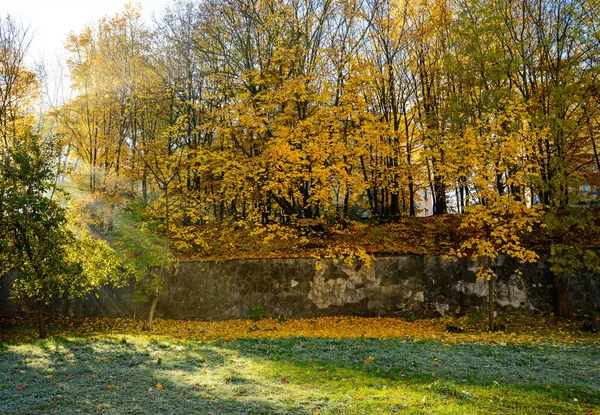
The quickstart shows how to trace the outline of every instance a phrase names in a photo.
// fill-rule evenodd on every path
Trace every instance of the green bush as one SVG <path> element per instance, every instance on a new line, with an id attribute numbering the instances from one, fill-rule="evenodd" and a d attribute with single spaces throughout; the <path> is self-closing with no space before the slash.
<path id="1" fill-rule="evenodd" d="M 258 305 L 254 307 L 253 307 L 251 311 L 250 319 L 254 321 L 258 321 L 261 320 L 264 315 L 265 311 L 263 305 Z"/>

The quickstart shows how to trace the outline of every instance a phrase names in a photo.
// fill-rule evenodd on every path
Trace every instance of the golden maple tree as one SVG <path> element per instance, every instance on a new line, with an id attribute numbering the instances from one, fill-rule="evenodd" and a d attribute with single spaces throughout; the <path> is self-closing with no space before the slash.
<path id="1" fill-rule="evenodd" d="M 369 253 L 386 252 L 427 252 L 448 251 L 450 243 L 437 239 L 412 248 L 405 241 L 378 251 L 372 240 L 362 241 L 356 235 L 366 234 L 360 222 L 393 223 L 383 241 L 398 241 L 393 225 L 420 240 L 400 219 L 433 213 L 442 227 L 446 213 L 466 213 L 462 231 L 479 225 L 479 239 L 469 242 L 477 255 L 491 260 L 501 253 L 528 256 L 521 228 L 512 224 L 540 222 L 538 204 L 548 211 L 590 199 L 599 182 L 597 78 L 600 40 L 596 33 L 600 5 L 595 2 L 527 1 L 381 0 L 235 0 L 226 2 L 211 0 L 170 5 L 151 26 L 143 23 L 138 9 L 130 7 L 114 17 L 104 18 L 68 38 L 67 47 L 75 97 L 56 112 L 89 190 L 95 194 L 85 206 L 102 219 L 101 230 L 110 232 L 112 216 L 121 208 L 136 210 L 174 248 L 193 257 L 218 258 L 303 255 L 367 258 Z M 505 253 L 494 239 L 498 231 L 521 248 Z"/>

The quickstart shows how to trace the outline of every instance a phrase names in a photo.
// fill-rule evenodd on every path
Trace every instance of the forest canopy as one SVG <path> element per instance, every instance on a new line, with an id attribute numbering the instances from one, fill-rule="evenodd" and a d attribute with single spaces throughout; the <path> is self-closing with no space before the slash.
<path id="1" fill-rule="evenodd" d="M 523 264 L 538 261 L 540 249 L 546 251 L 555 282 L 557 313 L 567 313 L 563 278 L 579 269 L 600 270 L 600 256 L 591 249 L 600 246 L 599 214 L 600 162 L 597 136 L 600 131 L 600 3 L 596 0 L 421 0 L 208 0 L 173 2 L 149 23 L 143 20 L 139 6 L 127 6 L 122 13 L 98 19 L 65 39 L 70 96 L 47 109 L 48 80 L 45 70 L 32 70 L 24 64 L 30 36 L 9 17 L 0 21 L 0 155 L 3 160 L 0 181 L 1 268 L 20 273 L 15 296 L 38 302 L 40 335 L 44 337 L 43 307 L 67 289 L 71 295 L 84 294 L 100 285 L 131 280 L 137 297 L 139 289 L 152 298 L 147 325 L 150 330 L 162 285 L 177 271 L 177 258 L 207 260 L 294 256 L 331 257 L 370 266 L 374 254 L 446 254 L 471 257 L 478 265 L 477 277 L 489 280 L 489 329 L 494 329 L 494 283 L 499 257 L 507 254 Z"/>
<path id="2" fill-rule="evenodd" d="M 207 0 L 172 3 L 150 23 L 143 20 L 138 6 L 127 6 L 122 13 L 102 18 L 69 35 L 65 44 L 72 97 L 44 114 L 44 129 L 63 143 L 59 165 L 66 172 L 77 211 L 99 236 L 116 237 L 135 220 L 146 230 L 168 238 L 172 247 L 193 257 L 224 257 L 263 255 L 286 243 L 288 252 L 329 243 L 310 239 L 332 225 L 334 233 L 350 230 L 359 235 L 364 224 L 397 223 L 403 218 L 466 212 L 477 206 L 490 206 L 525 215 L 531 210 L 557 211 L 596 203 L 600 183 L 598 78 L 600 3 L 594 0 L 485 1 L 447 0 L 400 1 L 364 0 Z M 354 249 L 337 241 L 338 253 Z M 243 237 L 252 241 L 244 247 Z"/>

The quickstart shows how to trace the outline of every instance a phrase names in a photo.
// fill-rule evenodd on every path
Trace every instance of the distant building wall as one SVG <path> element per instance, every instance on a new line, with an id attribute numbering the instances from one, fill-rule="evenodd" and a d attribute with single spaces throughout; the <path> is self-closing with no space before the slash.
<path id="1" fill-rule="evenodd" d="M 416 217 L 425 217 L 433 215 L 433 196 L 429 188 L 421 188 L 416 190 L 415 195 L 415 201 Z"/>

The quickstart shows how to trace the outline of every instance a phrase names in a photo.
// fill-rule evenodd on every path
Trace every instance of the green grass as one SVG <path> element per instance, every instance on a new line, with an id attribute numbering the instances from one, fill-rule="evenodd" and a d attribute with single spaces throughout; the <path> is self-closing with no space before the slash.
<path id="1" fill-rule="evenodd" d="M 83 413 L 143 414 L 159 413 L 180 414 L 343 414 L 399 413 L 406 414 L 576 414 L 592 413 L 600 407 L 600 346 L 596 344 L 561 345 L 499 345 L 465 344 L 451 345 L 434 341 L 415 341 L 403 339 L 323 339 L 301 338 L 275 339 L 251 339 L 228 341 L 181 341 L 163 337 L 101 335 L 69 339 L 61 338 L 0 345 L 0 414 L 60 414 Z"/>

